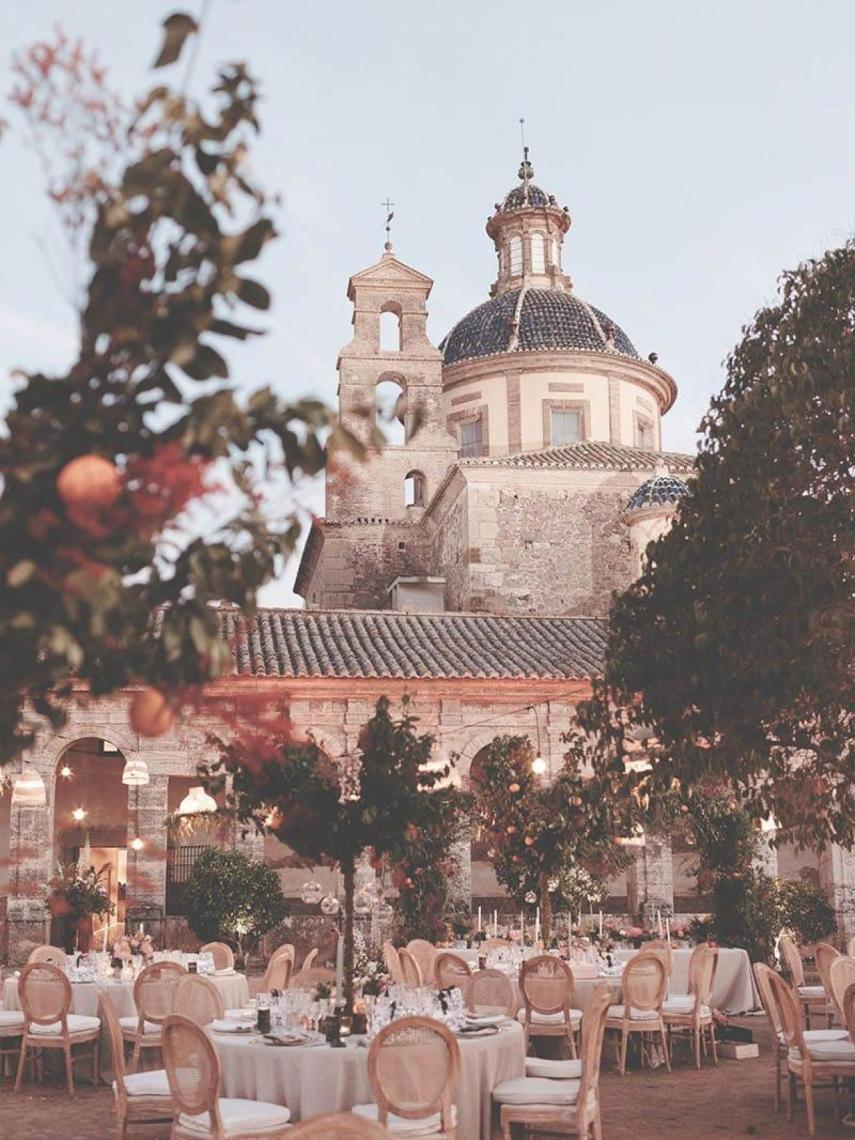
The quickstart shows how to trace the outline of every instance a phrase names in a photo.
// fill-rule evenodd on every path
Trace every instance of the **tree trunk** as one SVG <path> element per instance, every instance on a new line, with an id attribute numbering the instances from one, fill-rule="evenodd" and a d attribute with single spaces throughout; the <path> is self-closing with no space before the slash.
<path id="1" fill-rule="evenodd" d="M 354 903 L 355 881 L 355 864 L 352 858 L 342 863 L 342 869 L 344 881 L 344 952 L 343 959 L 345 1016 L 352 1016 L 354 1001 Z"/>
<path id="2" fill-rule="evenodd" d="M 540 882 L 541 936 L 545 950 L 548 950 L 551 936 L 552 916 L 552 904 L 550 894 L 548 887 L 549 876 L 542 875 Z"/>

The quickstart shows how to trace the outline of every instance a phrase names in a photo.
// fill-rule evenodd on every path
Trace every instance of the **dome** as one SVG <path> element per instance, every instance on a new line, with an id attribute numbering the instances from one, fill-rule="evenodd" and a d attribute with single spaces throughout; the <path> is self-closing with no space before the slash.
<path id="1" fill-rule="evenodd" d="M 501 204 L 497 204 L 497 209 L 503 211 L 517 209 L 525 207 L 542 207 L 555 204 L 555 199 L 532 182 L 523 182 L 514 188 L 506 195 Z"/>
<path id="2" fill-rule="evenodd" d="M 657 474 L 643 482 L 632 494 L 626 508 L 626 513 L 634 513 L 654 508 L 676 505 L 688 491 L 688 486 L 682 479 L 667 473 Z"/>
<path id="3" fill-rule="evenodd" d="M 446 365 L 512 351 L 530 352 L 543 351 L 584 351 L 613 352 L 638 359 L 638 353 L 625 333 L 602 312 L 573 294 L 553 289 L 527 288 L 523 298 L 516 335 L 514 328 L 514 319 L 520 294 L 519 289 L 509 291 L 478 306 L 453 327 L 440 345 Z"/>

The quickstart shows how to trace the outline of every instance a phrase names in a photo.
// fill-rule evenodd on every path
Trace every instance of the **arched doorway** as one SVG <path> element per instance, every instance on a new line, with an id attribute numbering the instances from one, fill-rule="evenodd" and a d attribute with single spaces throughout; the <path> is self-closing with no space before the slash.
<path id="1" fill-rule="evenodd" d="M 55 779 L 53 852 L 57 863 L 95 869 L 115 909 L 107 919 L 94 918 L 94 946 L 99 947 L 122 929 L 125 917 L 127 877 L 127 857 L 129 798 L 131 810 L 136 789 L 126 787 L 121 780 L 126 758 L 118 748 L 102 737 L 85 737 L 70 744 L 57 761 Z M 64 942 L 69 920 L 60 914 L 51 921 L 51 940 L 58 944 Z"/>

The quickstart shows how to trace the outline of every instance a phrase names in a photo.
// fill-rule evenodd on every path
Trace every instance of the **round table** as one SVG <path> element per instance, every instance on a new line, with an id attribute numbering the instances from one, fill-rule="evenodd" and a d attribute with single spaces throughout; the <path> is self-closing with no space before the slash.
<path id="1" fill-rule="evenodd" d="M 736 1014 L 760 1009 L 760 1001 L 748 953 L 745 949 L 719 947 L 718 956 L 712 994 L 712 1006 L 727 1014 Z M 692 948 L 672 950 L 672 974 L 669 990 L 676 994 L 688 994 L 688 971 Z M 635 950 L 617 951 L 615 956 L 618 960 L 627 961 L 641 951 Z"/>
<path id="2" fill-rule="evenodd" d="M 99 994 L 102 989 L 112 997 L 118 1017 L 133 1016 L 136 1012 L 133 996 L 133 982 L 122 982 L 110 979 L 97 982 L 71 982 L 72 998 L 70 1009 L 71 1013 L 89 1016 L 99 1016 Z M 246 976 L 235 971 L 230 974 L 208 975 L 208 979 L 213 983 L 219 992 L 226 1009 L 244 1008 L 249 1002 L 249 988 Z M 7 1010 L 21 1009 L 18 997 L 18 978 L 12 977 L 5 980 L 3 988 L 3 1002 Z"/>
<path id="3" fill-rule="evenodd" d="M 345 1048 L 334 1049 L 327 1045 L 282 1047 L 267 1045 L 256 1035 L 234 1035 L 210 1031 L 219 1056 L 221 1071 L 221 1094 L 228 1097 L 241 1097 L 285 1105 L 290 1109 L 294 1121 L 325 1113 L 347 1111 L 356 1104 L 372 1102 L 374 1098 L 368 1078 L 367 1063 L 368 1049 L 352 1038 Z M 467 1140 L 489 1140 L 491 1133 L 492 1089 L 503 1081 L 523 1076 L 525 1071 L 525 1046 L 522 1026 L 508 1023 L 496 1035 L 479 1038 L 458 1037 L 461 1060 L 460 1077 L 455 1101 L 458 1111 L 458 1135 Z"/>

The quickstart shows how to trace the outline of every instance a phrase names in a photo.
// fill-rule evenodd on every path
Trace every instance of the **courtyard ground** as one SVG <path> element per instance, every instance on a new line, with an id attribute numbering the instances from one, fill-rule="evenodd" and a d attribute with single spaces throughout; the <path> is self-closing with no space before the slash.
<path id="1" fill-rule="evenodd" d="M 623 1079 L 612 1069 L 612 1049 L 607 1048 L 602 1084 L 605 1140 L 706 1140 L 710 1138 L 756 1136 L 771 1140 L 791 1140 L 807 1136 L 803 1106 L 798 1104 L 793 1124 L 773 1111 L 770 1042 L 764 1019 L 753 1017 L 742 1022 L 751 1026 L 761 1046 L 761 1058 L 747 1061 L 721 1061 L 716 1069 L 709 1063 L 699 1072 L 689 1066 L 685 1048 L 677 1054 L 674 1074 L 669 1076 L 663 1071 L 632 1071 Z M 81 1083 L 76 1097 L 70 1101 L 57 1080 L 40 1088 L 31 1086 L 16 1097 L 7 1078 L 0 1085 L 0 1140 L 104 1140 L 115 1135 L 111 1095 L 105 1087 L 95 1090 Z M 836 1119 L 831 1090 L 817 1091 L 818 1137 L 855 1137 L 855 1133 Z M 132 1129 L 131 1137 L 141 1140 L 168 1140 L 169 1128 Z"/>

